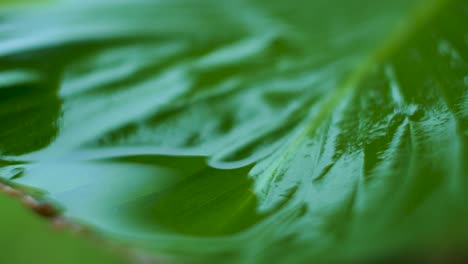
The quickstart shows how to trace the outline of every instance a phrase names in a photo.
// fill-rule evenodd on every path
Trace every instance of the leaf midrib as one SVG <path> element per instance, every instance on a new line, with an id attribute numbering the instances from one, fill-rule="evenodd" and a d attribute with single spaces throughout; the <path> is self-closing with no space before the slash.
<path id="1" fill-rule="evenodd" d="M 265 186 L 274 176 L 278 170 L 285 162 L 290 154 L 294 152 L 305 138 L 316 130 L 323 121 L 330 116 L 333 111 L 339 104 L 347 99 L 352 94 L 359 89 L 359 84 L 371 73 L 375 66 L 381 64 L 389 57 L 420 28 L 438 14 L 451 0 L 431 0 L 428 4 L 427 0 L 416 6 L 414 11 L 408 13 L 408 15 L 395 25 L 394 29 L 387 41 L 382 41 L 384 44 L 372 52 L 366 57 L 361 65 L 333 92 L 325 99 L 320 108 L 320 111 L 309 119 L 304 129 L 291 142 L 283 153 L 278 158 L 271 169 L 267 170 L 268 176 L 263 178 L 261 183 L 257 185 L 256 189 L 263 189 Z"/>

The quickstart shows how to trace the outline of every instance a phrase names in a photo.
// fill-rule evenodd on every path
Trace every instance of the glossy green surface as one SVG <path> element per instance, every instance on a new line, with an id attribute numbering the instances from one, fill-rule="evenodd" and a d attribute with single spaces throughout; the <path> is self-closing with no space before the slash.
<path id="1" fill-rule="evenodd" d="M 5 13 L 1 19 L 0 36 L 0 177 L 47 191 L 46 197 L 60 205 L 68 217 L 93 227 L 105 236 L 184 261 L 216 261 L 254 263 L 283 263 L 356 259 L 462 245 L 467 231 L 468 98 L 468 5 L 463 1 L 367 1 L 363 0 L 269 1 L 178 1 L 73 2 L 51 5 L 47 8 Z"/>

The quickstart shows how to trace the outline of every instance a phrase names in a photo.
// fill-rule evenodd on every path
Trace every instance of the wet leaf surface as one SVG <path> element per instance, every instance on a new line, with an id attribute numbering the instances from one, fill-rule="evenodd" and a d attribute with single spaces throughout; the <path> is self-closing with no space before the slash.
<path id="1" fill-rule="evenodd" d="M 468 147 L 467 97 L 468 55 L 468 5 L 463 1 L 288 1 L 247 1 L 231 2 L 178 0 L 168 1 L 67 2 L 50 4 L 42 8 L 2 13 L 0 32 L 0 178 L 45 191 L 44 198 L 59 204 L 69 218 L 92 227 L 106 237 L 180 260 L 196 262 L 215 261 L 292 263 L 314 261 L 346 261 L 423 248 L 465 245 L 467 213 L 466 205 Z"/>

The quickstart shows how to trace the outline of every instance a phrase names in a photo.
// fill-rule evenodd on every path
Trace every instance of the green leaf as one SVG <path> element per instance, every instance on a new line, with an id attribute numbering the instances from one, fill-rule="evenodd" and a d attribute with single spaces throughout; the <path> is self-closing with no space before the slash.
<path id="1" fill-rule="evenodd" d="M 0 148 L 0 178 L 46 191 L 45 198 L 61 206 L 66 217 L 93 227 L 104 236 L 178 261 L 201 262 L 221 260 L 226 262 L 287 263 L 318 261 L 348 261 L 466 245 L 468 148 L 468 57 L 467 4 L 462 1 L 368 1 L 364 0 L 342 1 L 237 1 L 233 2 L 179 0 L 151 2 L 147 1 L 75 2 L 51 4 L 47 7 L 2 13 L 0 32 Z"/>

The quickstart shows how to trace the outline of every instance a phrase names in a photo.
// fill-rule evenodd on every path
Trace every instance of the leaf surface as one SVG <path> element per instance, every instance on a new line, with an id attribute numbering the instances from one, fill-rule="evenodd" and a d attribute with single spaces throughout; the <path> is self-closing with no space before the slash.
<path id="1" fill-rule="evenodd" d="M 459 243 L 466 233 L 467 143 L 468 34 L 466 27 L 468 6 L 462 1 L 293 1 L 286 6 L 280 1 L 244 1 L 232 2 L 179 0 L 165 1 L 72 2 L 51 4 L 45 8 L 2 13 L 0 32 L 0 148 L 2 155 L 0 177 L 47 191 L 46 197 L 63 207 L 66 216 L 91 226 L 108 237 L 186 261 L 208 261 L 219 257 L 236 262 L 282 262 L 349 260 L 359 256 L 374 256 L 390 252 L 439 246 L 440 239 L 452 245 Z"/>

